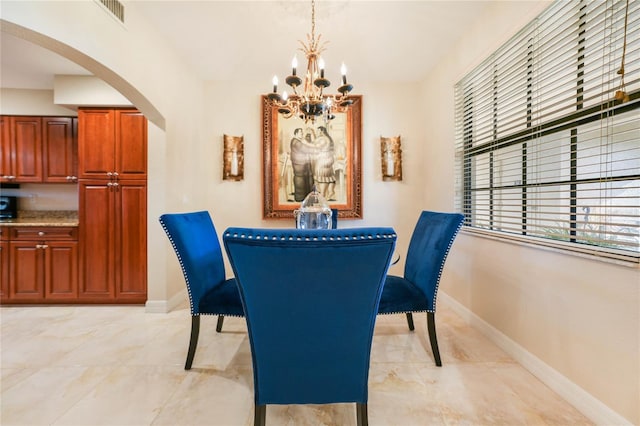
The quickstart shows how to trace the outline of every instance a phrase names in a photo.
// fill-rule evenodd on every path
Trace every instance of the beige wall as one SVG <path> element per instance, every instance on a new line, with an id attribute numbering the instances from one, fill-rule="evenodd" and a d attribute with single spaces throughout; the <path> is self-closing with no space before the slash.
<path id="1" fill-rule="evenodd" d="M 156 220 L 162 212 L 206 209 L 212 211 L 219 231 L 230 225 L 283 226 L 261 220 L 261 139 L 259 94 L 266 88 L 262 77 L 253 82 L 203 82 L 183 66 L 177 55 L 160 43 L 132 6 L 128 10 L 127 31 L 96 8 L 93 2 L 79 2 L 69 9 L 52 2 L 39 3 L 35 9 L 28 6 L 29 2 L 3 2 L 2 18 L 44 34 L 65 46 L 43 41 L 117 88 L 149 117 L 149 309 L 162 311 L 181 299 L 184 286 L 176 260 Z M 462 233 L 452 250 L 442 285 L 443 291 L 479 318 L 599 400 L 632 423 L 640 423 L 638 377 L 640 321 L 639 317 L 638 270 L 598 261 L 484 239 Z M 398 249 L 402 254 L 420 209 L 451 210 L 453 206 L 453 85 L 459 78 L 540 11 L 546 2 L 497 2 L 492 13 L 481 18 L 458 45 L 420 85 L 358 82 L 355 91 L 364 94 L 363 117 L 364 221 L 345 221 L 344 226 L 391 225 L 399 232 Z M 241 182 L 221 182 L 222 133 L 245 135 L 246 179 Z M 378 137 L 402 134 L 405 181 L 395 183 L 381 182 Z M 622 419 L 614 413 L 608 419 Z M 91 30 L 93 38 L 84 37 Z M 393 272 L 400 273 L 401 264 Z"/>
<path id="2" fill-rule="evenodd" d="M 569 400 L 603 424 L 640 423 L 640 269 L 591 258 L 580 257 L 529 246 L 491 240 L 462 232 L 452 249 L 441 289 L 470 312 L 473 317 L 510 342 L 515 356 L 521 350 L 533 355 L 532 368 L 543 366 L 548 383 Z M 458 45 L 425 80 L 422 91 L 426 107 L 427 127 L 430 133 L 429 153 L 424 156 L 425 174 L 424 207 L 430 209 L 449 209 L 453 208 L 454 116 L 454 84 L 489 54 L 546 7 L 546 2 L 531 3 L 503 2 L 496 6 L 494 12 L 483 19 L 462 38 Z M 598 410 L 598 399 L 617 413 Z M 577 386 L 566 385 L 564 377 Z"/>
<path id="3" fill-rule="evenodd" d="M 398 247 L 399 252 L 405 251 L 408 244 L 408 239 L 419 213 L 423 174 L 420 164 L 425 143 L 424 128 L 421 124 L 419 104 L 413 95 L 420 87 L 416 84 L 373 84 L 359 81 L 353 92 L 366 93 L 363 97 L 362 162 L 363 212 L 364 220 L 340 220 L 339 226 L 393 226 L 399 234 Z M 212 212 L 219 233 L 229 226 L 251 226 L 274 227 L 291 226 L 291 221 L 262 221 L 262 127 L 260 94 L 266 89 L 262 82 L 252 85 L 245 82 L 209 82 L 206 89 L 207 105 L 206 113 L 208 125 L 203 143 L 195 149 L 195 154 L 205 159 L 198 167 L 197 178 L 208 192 L 202 201 L 202 207 Z M 224 133 L 238 136 L 243 135 L 245 146 L 245 174 L 242 182 L 222 181 L 222 141 Z M 404 180 L 400 182 L 382 182 L 379 136 L 390 136 L 398 134 L 402 135 Z"/>
<path id="4" fill-rule="evenodd" d="M 0 91 L 0 114 L 11 115 L 42 115 L 75 117 L 77 114 L 75 110 L 56 105 L 54 103 L 54 94 L 52 90 L 40 90 L 12 89 L 2 88 Z"/>

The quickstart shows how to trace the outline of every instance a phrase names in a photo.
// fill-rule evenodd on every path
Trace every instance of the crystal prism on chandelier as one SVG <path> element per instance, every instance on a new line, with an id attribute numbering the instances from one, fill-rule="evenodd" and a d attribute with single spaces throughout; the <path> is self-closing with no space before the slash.
<path id="1" fill-rule="evenodd" d="M 324 60 L 319 56 L 325 49 L 326 42 L 321 42 L 321 34 L 316 39 L 315 30 L 315 0 L 312 0 L 311 33 L 307 35 L 307 43 L 299 41 L 302 46 L 299 50 L 303 51 L 307 59 L 307 70 L 303 80 L 297 74 L 297 58 L 294 57 L 292 64 L 292 75 L 288 76 L 285 81 L 293 89 L 293 94 L 289 95 L 284 91 L 282 95 L 278 95 L 278 80 L 276 76 L 273 77 L 273 92 L 267 95 L 269 102 L 276 107 L 279 113 L 283 114 L 284 118 L 299 117 L 306 122 L 310 121 L 314 122 L 316 118 L 322 117 L 325 122 L 335 118 L 334 112 L 343 112 L 354 102 L 348 96 L 354 86 L 347 83 L 346 68 L 343 63 L 341 67 L 342 83 L 338 90 L 339 94 L 327 95 L 323 93 L 324 89 L 330 86 L 330 81 L 325 78 Z"/>

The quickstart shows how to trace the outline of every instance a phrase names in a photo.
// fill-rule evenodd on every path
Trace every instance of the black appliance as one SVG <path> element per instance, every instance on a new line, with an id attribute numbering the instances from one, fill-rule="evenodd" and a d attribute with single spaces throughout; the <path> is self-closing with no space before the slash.
<path id="1" fill-rule="evenodd" d="M 0 195 L 0 219 L 13 219 L 17 217 L 17 210 L 18 212 L 17 203 L 17 196 L 10 196 Z"/>
<path id="2" fill-rule="evenodd" d="M 20 184 L 2 182 L 0 185 L 0 220 L 17 218 L 18 208 L 18 194 L 16 193 L 20 188 Z"/>

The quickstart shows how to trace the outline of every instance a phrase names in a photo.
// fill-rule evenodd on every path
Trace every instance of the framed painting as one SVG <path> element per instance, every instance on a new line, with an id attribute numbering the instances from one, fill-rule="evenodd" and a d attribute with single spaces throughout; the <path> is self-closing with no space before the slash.
<path id="1" fill-rule="evenodd" d="M 268 101 L 266 96 L 262 96 L 263 130 L 263 219 L 293 218 L 295 209 L 299 208 L 303 200 L 314 187 L 324 196 L 331 208 L 338 209 L 338 218 L 362 218 L 362 196 L 361 141 L 362 125 L 361 118 L 362 96 L 349 96 L 355 102 L 344 112 L 336 112 L 334 119 L 326 123 L 320 118 L 313 122 L 306 122 L 299 118 L 284 118 Z"/>

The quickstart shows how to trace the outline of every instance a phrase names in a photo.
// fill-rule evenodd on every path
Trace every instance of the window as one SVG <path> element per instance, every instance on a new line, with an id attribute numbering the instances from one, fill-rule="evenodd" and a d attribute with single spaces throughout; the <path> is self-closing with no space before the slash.
<path id="1" fill-rule="evenodd" d="M 464 228 L 502 238 L 526 239 L 531 242 L 637 261 L 640 256 L 640 1 L 610 0 L 582 0 L 566 2 L 561 0 L 554 3 L 524 29 L 456 84 L 456 208 L 465 215 Z M 624 79 L 629 100 L 622 102 L 613 98 L 621 82 L 618 72 L 621 66 L 623 49 L 626 53 Z"/>

